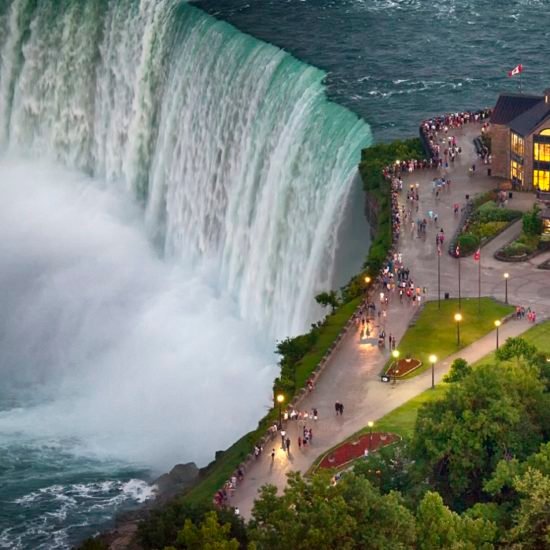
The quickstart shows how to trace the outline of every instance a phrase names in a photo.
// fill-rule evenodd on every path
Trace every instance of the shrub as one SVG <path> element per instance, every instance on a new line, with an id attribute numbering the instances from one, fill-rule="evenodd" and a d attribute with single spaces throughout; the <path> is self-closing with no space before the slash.
<path id="1" fill-rule="evenodd" d="M 530 253 L 529 247 L 524 244 L 517 241 L 514 241 L 502 249 L 502 254 L 507 257 L 520 257 L 526 255 Z"/>
<path id="2" fill-rule="evenodd" d="M 465 233 L 460 235 L 458 239 L 458 243 L 460 247 L 460 251 L 461 255 L 467 255 L 473 253 L 478 248 L 480 243 L 479 239 L 476 235 L 469 233 Z"/>
<path id="3" fill-rule="evenodd" d="M 542 233 L 543 225 L 542 219 L 539 217 L 539 213 L 540 209 L 535 205 L 531 211 L 524 213 L 522 219 L 523 229 L 523 233 L 527 235 L 539 235 Z"/>
<path id="4" fill-rule="evenodd" d="M 521 217 L 521 211 L 497 207 L 491 203 L 487 203 L 478 209 L 475 215 L 475 219 L 481 222 L 503 221 L 508 222 L 512 221 Z"/>

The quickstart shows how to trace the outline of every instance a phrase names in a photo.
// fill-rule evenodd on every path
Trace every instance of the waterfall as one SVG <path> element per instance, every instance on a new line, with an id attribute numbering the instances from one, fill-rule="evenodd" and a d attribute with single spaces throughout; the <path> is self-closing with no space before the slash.
<path id="1" fill-rule="evenodd" d="M 142 203 L 150 233 L 168 257 L 182 257 L 195 264 L 206 260 L 217 265 L 219 289 L 233 297 L 240 316 L 277 338 L 303 330 L 312 318 L 313 294 L 331 285 L 339 223 L 361 150 L 372 141 L 368 126 L 347 110 L 327 100 L 323 84 L 324 72 L 300 62 L 280 49 L 252 38 L 184 3 L 173 0 L 4 0 L 0 9 L 0 148 L 48 157 L 129 190 Z"/>

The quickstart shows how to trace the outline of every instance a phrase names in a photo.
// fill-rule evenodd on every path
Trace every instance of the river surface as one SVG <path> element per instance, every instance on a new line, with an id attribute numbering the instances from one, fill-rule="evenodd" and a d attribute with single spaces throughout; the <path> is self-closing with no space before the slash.
<path id="1" fill-rule="evenodd" d="M 505 75 L 516 63 L 524 63 L 523 88 L 538 93 L 549 83 L 547 60 L 550 8 L 548 0 L 491 1 L 487 0 L 204 0 L 193 3 L 218 19 L 176 0 L 40 0 L 3 0 L 0 9 L 0 254 L 6 259 L 0 266 L 0 376 L 0 549 L 63 549 L 112 524 L 114 513 L 136 506 L 153 496 L 152 477 L 177 463 L 194 459 L 200 466 L 255 424 L 270 404 L 275 340 L 304 330 L 322 314 L 311 299 L 319 291 L 342 284 L 359 267 L 369 245 L 356 169 L 361 149 L 373 142 L 415 134 L 419 120 L 434 113 L 492 105 L 500 90 L 516 90 L 520 81 Z"/>
<path id="2" fill-rule="evenodd" d="M 418 120 L 445 112 L 493 106 L 500 91 L 519 91 L 519 77 L 509 78 L 506 73 L 521 62 L 524 67 L 522 90 L 539 94 L 550 85 L 548 61 L 548 42 L 550 35 L 550 2 L 546 0 L 225 0 L 200 0 L 195 4 L 259 38 L 281 46 L 303 60 L 327 71 L 327 84 L 330 97 L 362 116 L 371 126 L 376 140 L 381 141 L 417 134 Z"/>

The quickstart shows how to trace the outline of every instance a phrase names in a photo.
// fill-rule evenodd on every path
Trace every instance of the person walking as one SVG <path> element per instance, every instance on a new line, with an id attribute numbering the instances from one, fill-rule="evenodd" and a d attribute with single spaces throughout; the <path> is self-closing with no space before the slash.
<path id="1" fill-rule="evenodd" d="M 290 438 L 287 437 L 286 440 L 286 448 L 287 454 L 290 454 L 290 450 L 291 442 Z"/>
<path id="2" fill-rule="evenodd" d="M 271 454 L 271 459 L 273 463 L 275 456 L 275 450 L 273 447 Z"/>
<path id="3" fill-rule="evenodd" d="M 340 411 L 340 405 L 339 401 L 336 401 L 334 406 L 335 408 L 336 415 L 338 415 Z"/>
<path id="4" fill-rule="evenodd" d="M 298 446 L 300 450 L 302 446 L 302 439 L 299 435 L 298 440 Z"/>
<path id="5" fill-rule="evenodd" d="M 344 410 L 344 406 L 341 402 L 339 405 L 340 415 L 343 415 Z"/>

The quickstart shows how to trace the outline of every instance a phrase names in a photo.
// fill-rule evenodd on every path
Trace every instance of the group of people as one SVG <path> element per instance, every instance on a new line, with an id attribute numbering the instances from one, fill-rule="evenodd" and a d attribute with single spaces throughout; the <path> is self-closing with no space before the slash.
<path id="1" fill-rule="evenodd" d="M 439 165 L 443 162 L 445 146 L 442 150 L 439 140 L 439 133 L 443 132 L 447 138 L 448 131 L 454 128 L 460 128 L 464 125 L 473 122 L 485 121 L 489 118 L 492 111 L 491 109 L 483 109 L 483 110 L 452 113 L 436 117 L 423 121 L 420 126 L 420 133 L 425 144 L 428 148 L 433 159 L 438 161 Z M 457 147 L 455 154 L 459 151 Z"/>
<path id="2" fill-rule="evenodd" d="M 515 316 L 517 320 L 523 319 L 527 316 L 528 321 L 532 323 L 536 323 L 536 311 L 532 310 L 531 307 L 517 306 L 515 312 Z"/>

